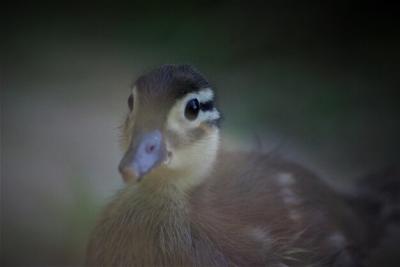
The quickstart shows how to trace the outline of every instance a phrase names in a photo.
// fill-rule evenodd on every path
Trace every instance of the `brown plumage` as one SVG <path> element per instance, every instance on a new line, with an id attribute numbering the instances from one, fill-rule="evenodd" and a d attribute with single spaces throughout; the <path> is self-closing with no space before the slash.
<path id="1" fill-rule="evenodd" d="M 180 66 L 166 65 L 140 77 L 136 83 L 129 101 L 130 110 L 124 124 L 122 145 L 126 153 L 120 164 L 120 170 L 127 184 L 104 209 L 91 236 L 87 252 L 87 265 L 92 266 L 270 266 L 274 267 L 295 266 L 359 266 L 358 254 L 365 234 L 362 226 L 344 201 L 332 190 L 312 173 L 300 166 L 277 157 L 256 152 L 230 152 L 219 149 L 219 111 L 213 106 L 214 94 L 205 78 L 190 66 Z"/>

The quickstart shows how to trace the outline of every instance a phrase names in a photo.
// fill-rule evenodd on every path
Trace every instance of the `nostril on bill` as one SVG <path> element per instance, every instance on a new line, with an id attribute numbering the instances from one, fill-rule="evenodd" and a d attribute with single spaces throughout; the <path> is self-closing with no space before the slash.
<path id="1" fill-rule="evenodd" d="M 149 154 L 153 153 L 156 148 L 156 144 L 153 144 L 149 143 L 151 144 L 147 144 L 145 148 L 145 152 Z"/>
<path id="2" fill-rule="evenodd" d="M 142 153 L 142 157 L 145 154 L 151 155 L 157 153 L 161 145 L 161 134 L 158 130 L 153 132 L 149 133 L 143 137 L 138 147 L 137 153 Z"/>

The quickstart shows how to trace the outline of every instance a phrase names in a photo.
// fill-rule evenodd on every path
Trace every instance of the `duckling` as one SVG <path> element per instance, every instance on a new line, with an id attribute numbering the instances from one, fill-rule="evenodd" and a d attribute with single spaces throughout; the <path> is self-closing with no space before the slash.
<path id="1" fill-rule="evenodd" d="M 314 174 L 300 165 L 277 157 L 259 152 L 249 152 L 227 151 L 220 148 L 220 126 L 221 114 L 215 102 L 215 90 L 202 74 L 189 65 L 164 65 L 137 78 L 128 99 L 128 113 L 122 127 L 122 146 L 125 152 L 118 169 L 126 185 L 103 210 L 91 235 L 87 249 L 86 265 L 91 266 L 270 266 L 274 267 L 297 266 L 361 266 L 360 253 L 365 234 L 363 225 L 339 195 Z"/>

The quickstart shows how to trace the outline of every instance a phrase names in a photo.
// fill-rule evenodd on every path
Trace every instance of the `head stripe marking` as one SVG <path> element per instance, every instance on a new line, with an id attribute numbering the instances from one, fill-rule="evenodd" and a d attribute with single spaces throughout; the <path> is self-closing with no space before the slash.
<path id="1" fill-rule="evenodd" d="M 188 94 L 187 97 L 191 96 L 190 95 L 197 98 L 200 101 L 198 102 L 205 103 L 211 101 L 214 99 L 214 93 L 211 88 L 205 88 L 203 89 L 202 89 L 197 92 Z"/>

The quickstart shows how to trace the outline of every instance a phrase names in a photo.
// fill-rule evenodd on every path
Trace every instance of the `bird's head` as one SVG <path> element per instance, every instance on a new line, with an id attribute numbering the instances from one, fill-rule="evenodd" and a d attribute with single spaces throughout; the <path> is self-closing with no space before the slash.
<path id="1" fill-rule="evenodd" d="M 122 130 L 122 146 L 125 152 L 119 166 L 119 170 L 125 182 L 140 182 L 148 180 L 167 182 L 173 181 L 192 184 L 197 183 L 210 172 L 216 159 L 219 143 L 219 126 L 220 114 L 214 104 L 214 92 L 207 80 L 191 66 L 185 65 L 164 65 L 138 78 L 132 87 L 132 91 L 128 98 L 128 112 Z"/>

